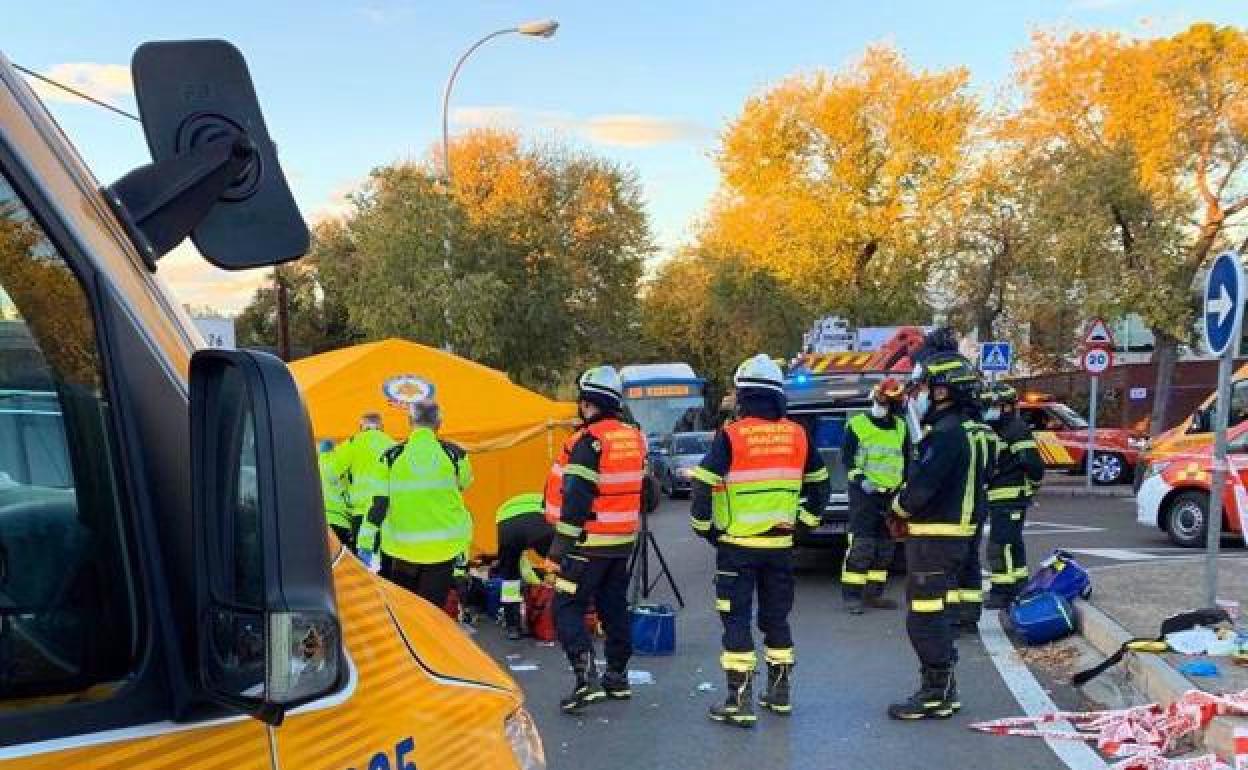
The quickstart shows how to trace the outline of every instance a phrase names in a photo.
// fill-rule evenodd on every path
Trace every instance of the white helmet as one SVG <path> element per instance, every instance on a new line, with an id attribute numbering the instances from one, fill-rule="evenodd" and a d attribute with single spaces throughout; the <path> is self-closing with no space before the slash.
<path id="1" fill-rule="evenodd" d="M 619 409 L 621 403 L 623 388 L 621 377 L 616 369 L 609 365 L 603 365 L 586 370 L 578 380 L 579 397 L 609 409 Z"/>
<path id="2" fill-rule="evenodd" d="M 756 388 L 769 390 L 784 395 L 784 375 L 778 364 L 769 356 L 765 354 L 758 354 L 742 363 L 737 369 L 733 379 L 734 385 L 737 389 L 750 388 Z"/>

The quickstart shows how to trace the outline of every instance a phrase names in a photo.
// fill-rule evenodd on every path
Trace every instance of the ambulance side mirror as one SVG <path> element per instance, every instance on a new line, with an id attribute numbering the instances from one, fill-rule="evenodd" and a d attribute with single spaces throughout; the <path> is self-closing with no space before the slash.
<path id="1" fill-rule="evenodd" d="M 197 351 L 191 361 L 190 406 L 199 678 L 209 698 L 274 725 L 280 724 L 286 710 L 334 691 L 340 684 L 344 666 L 315 448 L 303 401 L 287 368 L 278 358 L 258 352 L 211 349 Z"/>

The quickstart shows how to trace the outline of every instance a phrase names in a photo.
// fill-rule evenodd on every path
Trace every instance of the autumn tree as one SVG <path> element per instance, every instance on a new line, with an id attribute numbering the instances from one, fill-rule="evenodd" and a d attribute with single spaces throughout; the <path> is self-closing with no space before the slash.
<path id="1" fill-rule="evenodd" d="M 344 219 L 319 226 L 305 272 L 290 277 L 298 295 L 308 274 L 313 278 L 312 298 L 324 309 L 342 308 L 340 322 L 342 331 L 370 339 L 398 336 L 438 346 L 448 341 L 457 353 L 507 371 L 523 383 L 553 392 L 582 364 L 627 360 L 637 355 L 637 288 L 645 258 L 654 250 L 636 173 L 608 160 L 556 144 L 526 144 L 512 131 L 471 131 L 451 143 L 452 183 L 448 191 L 440 180 L 441 159 L 436 156 L 375 169 L 364 184 L 349 196 L 350 210 Z M 262 291 L 256 303 L 272 303 Z M 269 318 L 259 306 L 254 316 Z"/>
<path id="2" fill-rule="evenodd" d="M 961 68 L 940 72 L 913 71 L 895 50 L 874 46 L 849 70 L 793 76 L 748 101 L 741 115 L 727 127 L 717 159 L 721 175 L 720 190 L 698 242 L 716 252 L 739 252 L 747 264 L 765 269 L 824 311 L 836 312 L 859 324 L 913 321 L 927 316 L 926 286 L 934 259 L 949 248 L 949 207 L 955 205 L 979 115 L 978 103 L 968 89 L 968 72 Z"/>
<path id="3" fill-rule="evenodd" d="M 745 356 L 763 352 L 784 357 L 797 349 L 812 314 L 799 295 L 766 269 L 748 263 L 739 256 L 688 249 L 662 264 L 644 289 L 641 306 L 641 340 L 650 361 L 685 361 L 711 382 L 716 393 L 725 393 L 730 386 L 732 374 Z"/>
<path id="4" fill-rule="evenodd" d="M 1190 340 L 1194 309 L 1189 290 L 1211 253 L 1227 242 L 1227 229 L 1248 206 L 1248 183 L 1243 163 L 1248 156 L 1248 38 L 1242 30 L 1200 23 L 1170 38 L 1134 40 L 1109 32 L 1074 33 L 1064 37 L 1038 34 L 1021 61 L 1018 76 L 1025 101 L 1009 128 L 1011 139 L 1058 156 L 1067 166 L 1096 181 L 1080 185 L 1085 194 L 1105 189 L 1109 194 L 1088 195 L 1083 204 L 1087 217 L 1102 224 L 1094 233 L 1082 228 L 1095 253 L 1104 254 L 1107 245 L 1117 257 L 1100 281 L 1116 290 L 1118 303 L 1143 315 L 1155 334 L 1158 371 L 1151 428 L 1155 432 L 1164 427 L 1167 396 L 1179 345 Z"/>

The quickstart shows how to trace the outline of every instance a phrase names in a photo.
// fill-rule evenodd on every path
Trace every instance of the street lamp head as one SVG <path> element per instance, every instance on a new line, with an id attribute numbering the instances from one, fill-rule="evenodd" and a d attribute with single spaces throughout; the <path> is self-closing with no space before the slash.
<path id="1" fill-rule="evenodd" d="M 559 22 L 551 19 L 526 22 L 519 25 L 516 29 L 519 33 L 530 36 L 546 38 L 552 37 L 558 28 Z"/>

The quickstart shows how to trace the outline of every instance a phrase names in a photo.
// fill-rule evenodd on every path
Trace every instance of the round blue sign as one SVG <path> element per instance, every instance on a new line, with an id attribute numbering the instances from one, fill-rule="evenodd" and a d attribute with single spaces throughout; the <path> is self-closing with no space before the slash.
<path id="1" fill-rule="evenodd" d="M 1243 269 L 1238 253 L 1228 251 L 1217 255 L 1207 275 L 1204 294 L 1203 323 L 1205 342 L 1211 353 L 1221 356 L 1233 342 L 1243 310 Z"/>

